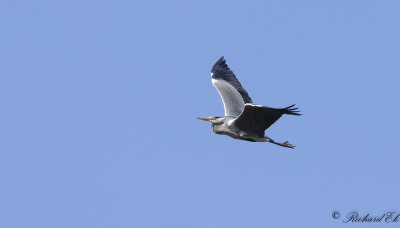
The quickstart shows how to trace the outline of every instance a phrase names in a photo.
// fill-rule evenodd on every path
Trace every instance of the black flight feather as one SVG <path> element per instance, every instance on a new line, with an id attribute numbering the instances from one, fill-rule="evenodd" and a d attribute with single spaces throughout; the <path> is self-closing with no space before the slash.
<path id="1" fill-rule="evenodd" d="M 244 101 L 244 103 L 252 103 L 252 100 L 245 89 L 243 88 L 241 84 L 238 80 L 235 75 L 229 68 L 223 56 L 214 64 L 212 68 L 211 73 L 213 73 L 212 78 L 217 80 L 221 80 L 221 79 L 226 81 L 234 87 L 239 92 L 242 97 Z"/>

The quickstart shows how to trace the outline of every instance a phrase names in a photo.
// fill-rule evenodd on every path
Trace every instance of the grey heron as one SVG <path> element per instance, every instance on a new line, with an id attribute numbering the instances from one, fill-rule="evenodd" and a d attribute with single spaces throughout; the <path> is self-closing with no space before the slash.
<path id="1" fill-rule="evenodd" d="M 253 104 L 252 100 L 235 75 L 229 68 L 223 56 L 214 64 L 211 71 L 212 83 L 219 93 L 222 99 L 224 105 L 225 117 L 197 117 L 198 119 L 210 122 L 212 123 L 212 131 L 218 134 L 226 135 L 236 139 L 244 140 L 254 142 L 269 142 L 284 147 L 293 148 L 296 147 L 287 141 L 280 143 L 275 141 L 265 135 L 265 130 L 267 129 L 279 119 L 283 114 L 296 115 L 301 115 L 296 108 L 292 105 L 285 108 L 274 108 Z"/>

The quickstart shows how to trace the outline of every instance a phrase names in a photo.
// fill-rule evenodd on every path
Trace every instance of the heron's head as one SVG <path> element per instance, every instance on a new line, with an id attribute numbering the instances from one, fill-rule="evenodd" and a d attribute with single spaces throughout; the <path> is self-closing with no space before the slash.
<path id="1" fill-rule="evenodd" d="M 197 119 L 203 120 L 209 122 L 210 122 L 214 125 L 215 123 L 216 125 L 223 124 L 225 119 L 224 117 L 197 117 Z"/>

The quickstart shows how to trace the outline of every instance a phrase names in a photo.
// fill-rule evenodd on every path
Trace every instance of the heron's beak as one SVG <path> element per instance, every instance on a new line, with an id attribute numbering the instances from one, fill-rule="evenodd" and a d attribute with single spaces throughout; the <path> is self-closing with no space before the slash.
<path id="1" fill-rule="evenodd" d="M 197 117 L 197 119 L 198 119 L 210 122 L 211 118 L 209 117 Z"/>

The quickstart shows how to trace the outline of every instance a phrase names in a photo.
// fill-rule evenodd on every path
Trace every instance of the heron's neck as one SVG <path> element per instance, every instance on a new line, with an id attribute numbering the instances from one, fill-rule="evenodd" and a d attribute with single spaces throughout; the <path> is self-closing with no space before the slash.
<path id="1" fill-rule="evenodd" d="M 220 134 L 226 129 L 225 118 L 221 118 L 217 119 L 214 123 L 213 121 L 212 128 L 212 129 L 215 133 Z"/>
<path id="2" fill-rule="evenodd" d="M 225 120 L 225 118 L 220 118 L 216 119 L 213 123 L 215 125 L 220 125 L 224 124 Z"/>

